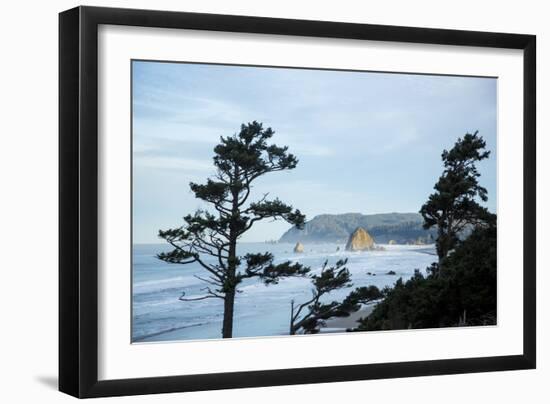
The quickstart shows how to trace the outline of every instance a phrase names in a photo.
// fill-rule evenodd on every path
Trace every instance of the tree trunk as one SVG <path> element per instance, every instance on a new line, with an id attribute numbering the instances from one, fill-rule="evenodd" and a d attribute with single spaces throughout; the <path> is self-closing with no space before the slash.
<path id="1" fill-rule="evenodd" d="M 295 335 L 294 321 L 294 300 L 291 300 L 291 304 L 290 319 L 289 335 Z"/>
<path id="2" fill-rule="evenodd" d="M 234 311 L 235 289 L 225 294 L 224 303 L 224 314 L 222 332 L 222 338 L 232 338 L 233 332 L 233 317 Z"/>
<path id="3" fill-rule="evenodd" d="M 240 216 L 239 207 L 239 193 L 233 185 L 231 187 L 232 200 L 231 217 L 229 227 L 229 247 L 227 264 L 226 279 L 224 302 L 224 316 L 222 330 L 222 338 L 232 338 L 233 334 L 233 326 L 234 304 L 237 283 L 235 281 L 237 266 L 237 258 L 236 247 L 238 235 L 237 232 L 237 220 Z M 235 165 L 233 177 L 232 181 L 234 182 L 240 179 L 238 166 Z"/>
<path id="4" fill-rule="evenodd" d="M 452 235 L 450 231 L 444 231 L 440 230 L 438 236 L 437 244 L 438 264 L 438 275 L 440 275 L 441 265 L 443 261 L 447 256 L 452 247 L 451 245 Z"/>
<path id="5" fill-rule="evenodd" d="M 233 330 L 234 303 L 236 291 L 236 284 L 235 280 L 236 270 L 236 239 L 232 237 L 229 248 L 228 269 L 227 267 L 224 303 L 224 315 L 222 333 L 222 338 L 232 338 Z"/>

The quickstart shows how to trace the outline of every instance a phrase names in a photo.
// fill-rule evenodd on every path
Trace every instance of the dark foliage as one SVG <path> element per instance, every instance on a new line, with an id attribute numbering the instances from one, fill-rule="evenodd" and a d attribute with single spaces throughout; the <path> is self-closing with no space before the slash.
<path id="1" fill-rule="evenodd" d="M 440 261 L 456 246 L 460 239 L 459 235 L 469 227 L 494 220 L 494 216 L 476 200 L 487 201 L 487 190 L 478 183 L 479 173 L 475 164 L 489 157 L 490 152 L 485 150 L 486 143 L 477 131 L 473 134 L 466 134 L 463 138 L 459 138 L 451 150 L 444 150 L 441 156 L 444 164 L 444 170 L 438 181 L 434 186 L 435 192 L 430 195 L 428 200 L 419 211 L 424 219 L 424 229 L 436 227 L 438 231 L 436 244 L 438 256 Z"/>
<path id="2" fill-rule="evenodd" d="M 377 305 L 369 317 L 363 320 L 357 330 L 381 330 L 415 328 L 426 328 L 473 325 L 487 325 L 496 324 L 496 226 L 477 227 L 467 239 L 458 243 L 455 250 L 440 263 L 441 273 L 437 276 L 432 273 L 424 277 L 419 271 L 408 281 L 398 280 L 393 288 L 387 290 L 385 299 Z"/>
<path id="3" fill-rule="evenodd" d="M 437 228 L 436 246 L 439 260 L 427 269 L 428 276 L 423 276 L 418 270 L 409 281 L 398 280 L 394 287 L 385 291 L 385 299 L 377 305 L 368 318 L 362 320 L 358 330 L 376 330 L 496 324 L 496 256 L 497 252 L 496 217 L 475 200 L 487 201 L 487 190 L 478 184 L 479 173 L 475 163 L 488 158 L 489 152 L 485 150 L 485 142 L 476 132 L 459 139 L 450 151 L 445 150 L 442 155 L 445 170 L 434 187 L 436 191 L 422 207 L 421 213 L 425 220 L 424 228 Z"/>

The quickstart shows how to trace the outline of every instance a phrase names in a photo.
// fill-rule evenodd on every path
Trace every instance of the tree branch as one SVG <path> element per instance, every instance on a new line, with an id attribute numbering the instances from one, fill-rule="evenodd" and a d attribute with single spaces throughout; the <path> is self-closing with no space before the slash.
<path id="1" fill-rule="evenodd" d="M 179 298 L 180 301 L 188 302 L 195 301 L 205 300 L 211 298 L 216 298 L 225 299 L 223 296 L 216 294 L 212 292 L 208 289 L 208 294 L 200 297 L 194 298 L 184 298 L 186 292 L 182 292 L 182 294 Z"/>

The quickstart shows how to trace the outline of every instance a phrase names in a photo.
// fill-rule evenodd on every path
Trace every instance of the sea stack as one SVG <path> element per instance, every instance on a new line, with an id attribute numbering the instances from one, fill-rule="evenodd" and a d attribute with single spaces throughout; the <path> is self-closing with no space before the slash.
<path id="1" fill-rule="evenodd" d="M 370 250 L 374 249 L 374 240 L 364 228 L 358 227 L 350 236 L 346 245 L 346 251 L 363 251 Z"/>
<path id="2" fill-rule="evenodd" d="M 294 248 L 294 253 L 303 253 L 304 251 L 304 247 L 302 243 L 298 242 L 297 242 Z"/>

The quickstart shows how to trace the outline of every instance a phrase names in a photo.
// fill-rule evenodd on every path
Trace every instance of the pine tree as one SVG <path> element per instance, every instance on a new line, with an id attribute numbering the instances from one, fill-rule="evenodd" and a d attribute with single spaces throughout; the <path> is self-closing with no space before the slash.
<path id="1" fill-rule="evenodd" d="M 273 255 L 268 252 L 239 256 L 237 250 L 237 242 L 242 235 L 251 229 L 254 224 L 265 219 L 282 219 L 299 228 L 303 228 L 305 216 L 277 198 L 269 200 L 267 193 L 260 199 L 254 202 L 249 201 L 253 184 L 258 178 L 270 173 L 294 169 L 299 161 L 294 155 L 287 152 L 288 148 L 267 143 L 275 132 L 270 128 L 264 129 L 261 123 L 255 122 L 242 125 L 239 134 L 220 138 L 220 142 L 214 149 L 213 163 L 217 174 L 212 178 L 208 178 L 205 184 L 190 183 L 190 188 L 196 197 L 210 204 L 214 211 L 199 210 L 184 217 L 184 226 L 159 232 L 159 237 L 165 240 L 173 247 L 172 251 L 159 254 L 158 258 L 168 263 L 183 264 L 198 263 L 207 273 L 206 277 L 197 277 L 206 284 L 203 296 L 195 298 L 185 298 L 185 294 L 179 299 L 185 301 L 202 300 L 212 298 L 221 299 L 224 303 L 224 311 L 222 333 L 222 338 L 231 338 L 233 334 L 233 319 L 235 296 L 238 291 L 238 285 L 246 278 L 257 278 L 267 285 L 277 283 L 281 277 L 304 276 L 310 269 L 297 263 L 285 262 L 275 265 Z M 214 263 L 204 258 L 209 256 L 215 258 Z"/>
<path id="2" fill-rule="evenodd" d="M 435 192 L 430 195 L 428 200 L 422 207 L 420 212 L 424 219 L 423 228 L 427 229 L 436 226 L 438 233 L 436 244 L 437 253 L 440 263 L 456 245 L 462 232 L 468 229 L 484 223 L 490 223 L 496 220 L 494 215 L 478 203 L 477 199 L 487 202 L 487 190 L 478 183 L 479 173 L 476 166 L 477 163 L 489 157 L 490 152 L 485 150 L 486 143 L 476 130 L 474 134 L 466 133 L 463 138 L 459 138 L 451 150 L 444 150 L 441 156 L 444 164 L 444 170 L 438 181 L 434 186 Z"/>
<path id="3" fill-rule="evenodd" d="M 383 291 L 384 300 L 377 305 L 369 316 L 361 320 L 356 330 L 386 330 L 496 324 L 497 282 L 497 237 L 496 216 L 478 203 L 476 199 L 487 201 L 487 190 L 478 184 L 479 175 L 475 164 L 489 157 L 489 151 L 485 150 L 485 141 L 475 132 L 458 139 L 452 149 L 443 151 L 444 170 L 435 186 L 435 191 L 421 209 L 425 229 L 435 227 L 438 233 L 436 244 L 439 260 L 427 268 L 426 277 L 417 268 L 413 277 L 405 281 L 400 277 L 393 287 Z"/>

